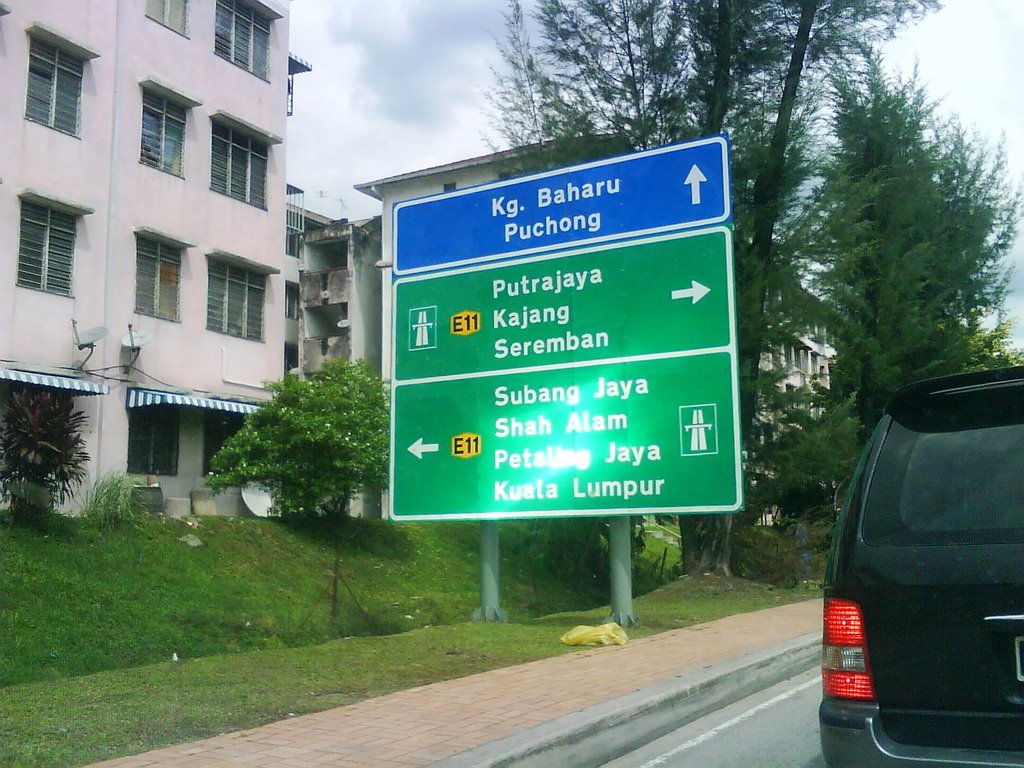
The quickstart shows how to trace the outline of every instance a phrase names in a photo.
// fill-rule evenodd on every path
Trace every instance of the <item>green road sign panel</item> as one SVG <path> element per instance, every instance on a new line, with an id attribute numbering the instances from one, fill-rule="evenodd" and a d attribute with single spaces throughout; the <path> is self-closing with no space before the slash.
<path id="1" fill-rule="evenodd" d="M 482 372 L 539 368 L 684 351 L 722 349 L 734 344 L 731 230 L 722 227 L 694 233 L 678 234 L 524 260 L 499 266 L 468 268 L 430 276 L 398 279 L 394 286 L 393 318 L 395 333 L 393 380 L 405 381 L 478 374 Z"/>
<path id="2" fill-rule="evenodd" d="M 490 519 L 615 514 L 737 512 L 743 505 L 735 350 L 677 352 L 660 355 L 411 383 L 394 383 L 391 513 L 398 520 Z"/>

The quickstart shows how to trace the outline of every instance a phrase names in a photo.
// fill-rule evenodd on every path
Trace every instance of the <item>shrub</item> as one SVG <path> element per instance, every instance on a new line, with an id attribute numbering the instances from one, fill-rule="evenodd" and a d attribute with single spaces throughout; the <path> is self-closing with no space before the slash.
<path id="1" fill-rule="evenodd" d="M 81 432 L 86 422 L 85 413 L 75 410 L 72 398 L 43 390 L 27 389 L 11 395 L 0 432 L 0 493 L 9 500 L 12 521 L 18 524 L 41 525 L 49 512 L 69 499 L 85 477 L 89 457 L 84 448 L 85 442 Z"/>
<path id="2" fill-rule="evenodd" d="M 274 398 L 245 419 L 244 425 L 212 459 L 213 474 L 206 481 L 216 492 L 228 487 L 255 483 L 270 492 L 275 501 L 275 511 L 287 520 L 324 518 L 335 524 L 345 521 L 349 501 L 358 493 L 382 486 L 387 480 L 388 418 L 388 392 L 382 380 L 362 361 L 330 360 L 306 381 L 290 375 L 267 386 Z"/>
<path id="3" fill-rule="evenodd" d="M 148 514 L 137 493 L 134 479 L 125 473 L 109 473 L 99 478 L 85 495 L 82 502 L 81 516 L 98 527 L 104 529 L 112 529 L 137 525 L 146 519 Z"/>

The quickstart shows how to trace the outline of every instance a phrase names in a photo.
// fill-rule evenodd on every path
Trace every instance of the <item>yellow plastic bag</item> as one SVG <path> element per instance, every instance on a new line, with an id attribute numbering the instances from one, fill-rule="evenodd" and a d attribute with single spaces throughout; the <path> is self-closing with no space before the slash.
<path id="1" fill-rule="evenodd" d="M 628 643 L 628 638 L 621 626 L 613 622 L 597 626 L 587 626 L 583 625 L 577 626 L 563 634 L 560 639 L 562 643 L 575 646 L 622 645 Z"/>

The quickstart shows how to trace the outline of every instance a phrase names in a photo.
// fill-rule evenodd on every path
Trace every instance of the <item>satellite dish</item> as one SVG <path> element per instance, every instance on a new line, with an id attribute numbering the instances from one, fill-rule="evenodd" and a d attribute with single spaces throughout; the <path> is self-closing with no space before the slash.
<path id="1" fill-rule="evenodd" d="M 94 327 L 79 333 L 75 329 L 75 338 L 76 344 L 80 350 L 93 346 L 98 341 L 103 338 L 108 334 L 108 330 L 104 327 Z"/>
<path id="2" fill-rule="evenodd" d="M 121 342 L 122 346 L 133 349 L 138 349 L 150 343 L 153 339 L 152 334 L 144 331 L 135 330 L 129 325 L 129 332 L 122 337 Z"/>
<path id="3" fill-rule="evenodd" d="M 246 485 L 241 490 L 242 500 L 249 511 L 256 517 L 265 518 L 270 516 L 270 511 L 273 505 L 273 498 L 262 488 L 256 485 Z"/>

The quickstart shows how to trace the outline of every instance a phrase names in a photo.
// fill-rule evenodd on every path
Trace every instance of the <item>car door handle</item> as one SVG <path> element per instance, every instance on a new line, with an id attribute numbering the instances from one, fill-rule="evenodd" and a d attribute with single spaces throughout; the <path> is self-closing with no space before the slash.
<path id="1" fill-rule="evenodd" d="M 988 616 L 983 619 L 986 621 L 995 621 L 1018 622 L 1024 622 L 1024 614 L 1018 614 L 1016 615 L 1004 615 Z"/>

